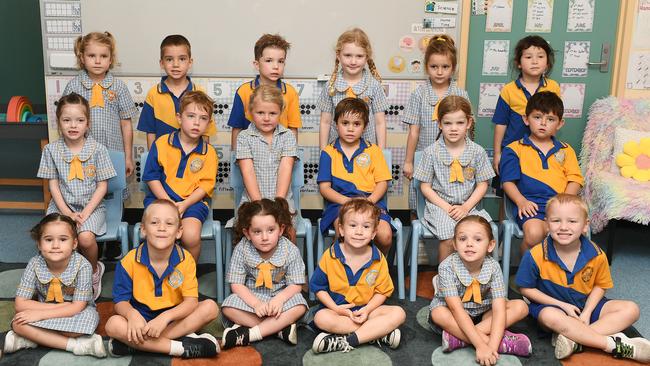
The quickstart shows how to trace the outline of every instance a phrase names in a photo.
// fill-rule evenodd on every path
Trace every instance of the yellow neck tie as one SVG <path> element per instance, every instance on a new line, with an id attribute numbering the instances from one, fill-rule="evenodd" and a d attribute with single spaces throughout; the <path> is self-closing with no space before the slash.
<path id="1" fill-rule="evenodd" d="M 103 92 L 103 88 L 99 83 L 95 83 L 92 88 L 91 95 L 90 103 L 90 107 L 99 107 L 104 108 L 104 100 L 102 90 Z"/>
<path id="2" fill-rule="evenodd" d="M 354 98 L 358 97 L 357 96 L 354 92 L 351 86 L 346 89 L 346 97 Z"/>
<path id="3" fill-rule="evenodd" d="M 46 302 L 49 302 L 54 301 L 58 303 L 62 303 L 64 301 L 63 298 L 61 283 L 60 279 L 54 277 L 50 282 L 46 299 Z"/>
<path id="4" fill-rule="evenodd" d="M 434 110 L 432 114 L 432 121 L 437 121 L 438 119 L 438 109 L 439 103 L 436 103 Z"/>
<path id="5" fill-rule="evenodd" d="M 77 155 L 75 155 L 70 163 L 70 171 L 68 177 L 68 181 L 71 181 L 75 179 L 79 179 L 83 181 L 84 179 L 83 169 L 81 161 Z"/>
<path id="6" fill-rule="evenodd" d="M 270 289 L 273 287 L 271 271 L 274 267 L 272 264 L 263 262 L 265 263 L 260 263 L 257 267 L 259 270 L 256 280 L 255 286 L 259 288 L 262 284 L 266 287 Z"/>
<path id="7" fill-rule="evenodd" d="M 471 283 L 469 287 L 467 287 L 466 291 L 462 299 L 462 302 L 467 302 L 471 300 L 473 297 L 472 301 L 478 304 L 482 304 L 482 300 L 480 288 L 480 284 L 477 279 L 474 278 Z"/>
<path id="8" fill-rule="evenodd" d="M 464 181 L 463 169 L 462 166 L 458 160 L 459 159 L 454 159 L 451 164 L 450 167 L 450 178 L 449 183 L 457 181 L 463 183 Z"/>

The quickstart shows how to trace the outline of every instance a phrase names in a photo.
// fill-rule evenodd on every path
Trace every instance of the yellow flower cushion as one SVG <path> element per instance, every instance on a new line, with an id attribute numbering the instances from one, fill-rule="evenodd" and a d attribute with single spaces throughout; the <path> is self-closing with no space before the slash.
<path id="1" fill-rule="evenodd" d="M 616 164 L 620 169 L 620 173 L 623 177 L 632 178 L 641 182 L 646 182 L 650 180 L 650 137 L 646 137 L 639 139 L 631 139 L 623 143 L 623 151 L 616 156 Z"/>

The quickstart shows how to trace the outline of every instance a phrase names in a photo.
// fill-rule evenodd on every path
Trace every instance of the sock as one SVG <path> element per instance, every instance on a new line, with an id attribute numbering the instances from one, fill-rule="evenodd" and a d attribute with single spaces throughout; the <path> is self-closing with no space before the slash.
<path id="1" fill-rule="evenodd" d="M 74 349 L 77 343 L 77 342 L 76 338 L 70 337 L 69 336 L 66 346 L 66 351 L 69 352 L 73 352 Z"/>
<path id="2" fill-rule="evenodd" d="M 177 356 L 179 357 L 183 355 L 184 351 L 184 349 L 181 341 L 174 340 L 170 340 L 170 350 L 169 355 L 172 356 Z"/>
<path id="3" fill-rule="evenodd" d="M 348 342 L 349 345 L 353 347 L 358 347 L 359 343 L 358 336 L 357 338 L 356 332 L 349 334 L 346 338 Z"/>
<path id="4" fill-rule="evenodd" d="M 606 347 L 602 350 L 608 353 L 612 353 L 616 346 L 616 344 L 613 336 L 606 336 Z"/>
<path id="5" fill-rule="evenodd" d="M 262 340 L 263 338 L 260 331 L 259 326 L 256 326 L 249 329 L 249 342 L 254 342 Z"/>

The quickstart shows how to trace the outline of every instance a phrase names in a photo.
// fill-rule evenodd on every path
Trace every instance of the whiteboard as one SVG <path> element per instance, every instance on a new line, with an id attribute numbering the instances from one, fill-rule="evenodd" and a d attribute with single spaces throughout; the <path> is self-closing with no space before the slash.
<path id="1" fill-rule="evenodd" d="M 239 0 L 190 0 L 182 1 L 160 0 L 113 0 L 109 1 L 77 0 L 81 8 L 81 25 L 83 34 L 93 31 L 110 31 L 116 38 L 118 64 L 114 70 L 118 75 L 133 76 L 155 76 L 161 74 L 159 63 L 159 44 L 167 34 L 182 34 L 188 38 L 192 46 L 193 67 L 191 75 L 213 77 L 248 77 L 256 73 L 252 65 L 254 43 L 264 33 L 278 33 L 285 37 L 292 45 L 287 57 L 285 78 L 314 78 L 332 72 L 335 58 L 334 49 L 338 36 L 344 31 L 353 27 L 360 27 L 368 34 L 373 48 L 373 58 L 382 77 L 389 79 L 421 79 L 424 72 L 410 72 L 408 66 L 401 72 L 389 71 L 389 59 L 398 56 L 408 65 L 413 61 L 422 59 L 423 55 L 417 44 L 410 50 L 400 46 L 400 38 L 410 35 L 417 41 L 428 34 L 412 33 L 414 23 L 422 26 L 423 18 L 455 18 L 455 27 L 425 30 L 435 33 L 446 33 L 459 40 L 462 1 L 440 2 L 458 6 L 457 14 L 425 13 L 424 1 L 416 0 L 401 1 L 397 0 L 332 0 L 324 1 L 302 0 L 251 1 Z M 46 74 L 69 74 L 75 71 L 52 68 L 46 61 Z M 44 52 L 47 58 L 48 30 L 43 27 Z M 62 0 L 41 0 L 41 8 L 51 3 L 62 3 Z"/>

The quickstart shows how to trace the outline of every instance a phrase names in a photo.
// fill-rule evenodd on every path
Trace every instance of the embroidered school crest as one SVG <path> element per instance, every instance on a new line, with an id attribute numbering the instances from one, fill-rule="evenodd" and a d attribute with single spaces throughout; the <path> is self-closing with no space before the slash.
<path id="1" fill-rule="evenodd" d="M 378 270 L 372 270 L 366 275 L 365 280 L 367 284 L 367 285 L 371 286 L 375 285 L 378 275 Z"/>
<path id="2" fill-rule="evenodd" d="M 106 90 L 106 95 L 108 100 L 110 101 L 114 101 L 116 99 L 116 95 L 115 91 L 111 90 Z"/>
<path id="3" fill-rule="evenodd" d="M 92 164 L 88 164 L 87 166 L 83 168 L 84 172 L 84 176 L 91 179 L 95 177 L 96 175 L 96 167 Z"/>
<path id="4" fill-rule="evenodd" d="M 286 271 L 283 269 L 279 269 L 275 274 L 273 279 L 273 283 L 280 283 L 284 278 L 286 274 Z"/>
<path id="5" fill-rule="evenodd" d="M 593 268 L 590 266 L 585 268 L 584 269 L 581 274 L 581 278 L 584 283 L 588 283 L 590 280 L 593 274 Z"/>
<path id="6" fill-rule="evenodd" d="M 203 165 L 203 162 L 199 157 L 195 158 L 190 162 L 190 170 L 192 173 L 196 173 L 202 169 Z"/>
<path id="7" fill-rule="evenodd" d="M 171 273 L 168 278 L 168 283 L 171 287 L 175 289 L 181 286 L 183 282 L 183 276 L 181 272 L 177 269 L 176 269 Z"/>
<path id="8" fill-rule="evenodd" d="M 561 149 L 554 154 L 556 159 L 559 162 L 557 163 L 563 164 L 565 159 L 565 154 L 564 150 Z"/>
<path id="9" fill-rule="evenodd" d="M 362 168 L 365 168 L 369 166 L 371 161 L 370 156 L 366 153 L 365 152 L 360 154 L 355 158 L 355 164 Z"/>
<path id="10" fill-rule="evenodd" d="M 465 179 L 472 180 L 474 179 L 476 170 L 474 167 L 473 167 L 468 166 L 463 168 L 463 175 Z"/>
<path id="11" fill-rule="evenodd" d="M 74 295 L 75 291 L 74 283 L 72 286 L 68 286 L 62 285 L 62 291 L 63 295 L 72 296 Z"/>

